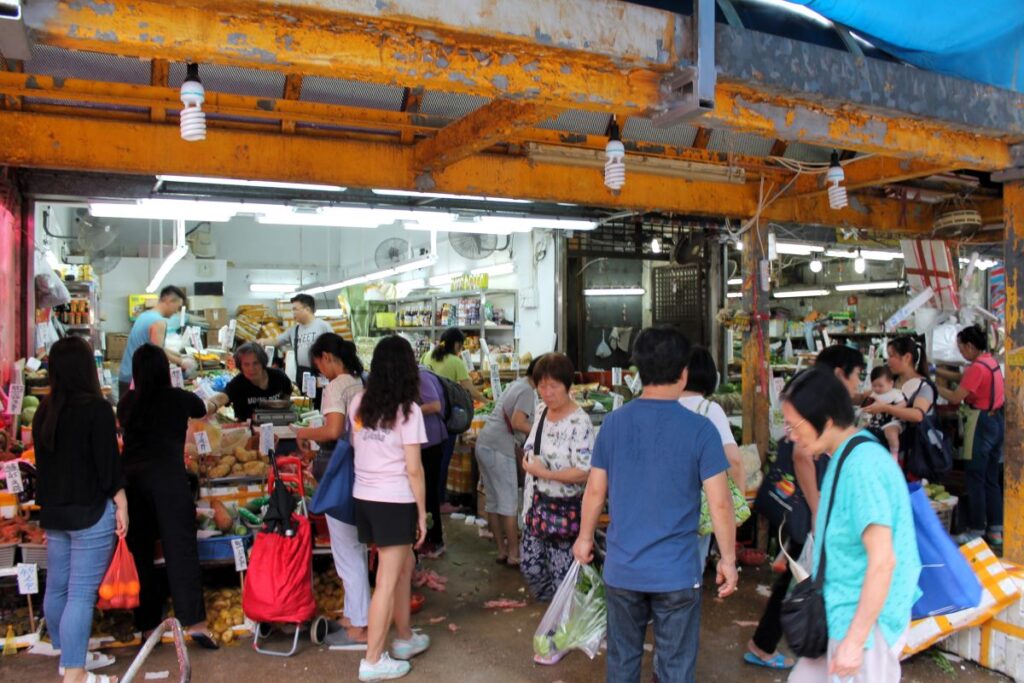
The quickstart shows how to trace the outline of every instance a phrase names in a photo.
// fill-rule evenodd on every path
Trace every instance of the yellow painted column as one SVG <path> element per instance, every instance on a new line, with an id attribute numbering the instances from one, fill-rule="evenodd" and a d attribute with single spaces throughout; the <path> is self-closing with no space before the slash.
<path id="1" fill-rule="evenodd" d="M 1005 474 L 1004 553 L 1006 558 L 1016 563 L 1024 563 L 1024 321 L 1021 316 L 1023 305 L 1021 299 L 1024 294 L 1024 181 L 1014 181 L 1003 185 L 1003 202 L 1006 233 L 1005 253 L 1006 283 L 1006 366 L 1005 387 L 1006 391 L 1005 412 L 1006 425 L 1004 446 L 1005 460 Z"/>

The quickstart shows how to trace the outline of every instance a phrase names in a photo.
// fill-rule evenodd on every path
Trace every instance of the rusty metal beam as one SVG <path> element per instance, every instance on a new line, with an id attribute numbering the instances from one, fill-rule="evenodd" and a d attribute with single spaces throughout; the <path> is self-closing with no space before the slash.
<path id="1" fill-rule="evenodd" d="M 283 99 L 288 100 L 299 100 L 301 97 L 303 77 L 302 73 L 290 73 L 286 75 L 283 91 Z M 289 119 L 282 119 L 281 124 L 281 131 L 287 133 L 294 133 L 296 129 L 296 121 Z"/>
<path id="2" fill-rule="evenodd" d="M 34 113 L 0 112 L 0 165 L 121 173 L 202 175 L 330 184 L 366 188 L 417 189 L 413 147 L 399 144 L 222 129 L 202 143 L 184 143 L 175 125 L 86 119 Z M 600 168 L 571 168 L 510 155 L 477 154 L 432 175 L 437 192 L 519 198 L 619 209 L 747 218 L 757 209 L 757 190 L 753 183 L 741 185 L 684 180 L 633 172 L 619 196 L 607 192 Z M 898 201 L 865 197 L 839 213 L 828 209 L 827 202 L 815 198 L 793 207 L 770 205 L 761 215 L 768 220 L 917 233 L 931 230 L 931 208 L 920 203 L 909 207 Z M 116 140 L 118 144 L 96 145 L 96 140 Z"/>
<path id="3" fill-rule="evenodd" d="M 150 85 L 164 88 L 168 88 L 169 70 L 169 62 L 165 59 L 152 59 L 150 65 Z M 167 109 L 163 107 L 155 106 L 150 109 L 150 120 L 154 122 L 162 122 L 166 120 L 167 116 Z"/>
<path id="4" fill-rule="evenodd" d="M 1004 257 L 1006 272 L 1006 321 L 1005 433 L 1004 446 L 1005 450 L 1004 491 L 1005 543 L 1004 556 L 1011 561 L 1019 563 L 1024 562 L 1024 316 L 1024 305 L 1021 298 L 1024 294 L 1024 180 L 1003 184 L 1003 199 L 1006 236 Z"/>
<path id="5" fill-rule="evenodd" d="M 380 4 L 364 0 L 334 0 L 328 5 L 302 0 L 235 0 L 209 4 L 188 0 L 109 0 L 100 5 L 72 0 L 55 0 L 28 5 L 25 18 L 37 42 L 68 48 L 150 58 L 185 59 L 247 67 L 301 72 L 370 82 L 548 104 L 560 107 L 640 115 L 663 107 L 661 78 L 688 53 L 686 20 L 679 15 L 601 0 L 582 6 L 558 2 L 556 19 L 538 9 L 537 21 L 516 15 L 516 4 L 487 0 L 459 3 L 445 15 L 438 0 L 424 3 L 431 11 L 420 11 L 408 0 Z M 801 92 L 795 80 L 780 82 L 774 95 L 764 73 L 746 74 L 741 38 L 761 35 L 718 26 L 718 49 L 731 36 L 728 71 L 722 73 L 715 93 L 717 108 L 701 123 L 782 139 L 992 171 L 1010 166 L 1007 145 L 996 133 L 978 134 L 974 121 L 1003 126 L 1020 137 L 1020 113 L 1013 97 L 985 92 L 985 107 L 974 106 L 969 117 L 954 117 L 956 124 L 910 116 L 910 110 L 886 113 L 868 109 L 885 105 L 825 99 L 806 82 Z M 595 29 L 592 49 L 578 26 L 568 34 L 571 20 Z M 622 12 L 636 13 L 643 31 L 622 20 Z M 628 49 L 616 48 L 616 33 L 623 33 Z M 949 78 L 942 83 L 953 90 L 965 83 Z M 999 119 L 984 118 L 984 111 L 1005 111 Z M 552 26 L 558 41 L 541 31 L 541 26 Z M 935 74 L 913 75 L 923 83 Z"/>
<path id="6" fill-rule="evenodd" d="M 406 87 L 404 92 L 401 111 L 410 114 L 418 114 L 422 105 L 423 93 L 422 88 L 410 88 Z M 400 135 L 401 142 L 404 144 L 411 144 L 415 138 L 415 133 L 410 130 L 403 130 Z"/>
<path id="7" fill-rule="evenodd" d="M 493 100 L 459 120 L 440 130 L 434 137 L 423 140 L 416 145 L 414 157 L 417 172 L 429 172 L 436 171 L 507 140 L 515 132 L 550 118 L 558 111 L 551 107 L 528 103 L 513 102 L 505 100 Z"/>
<path id="8" fill-rule="evenodd" d="M 784 156 L 789 144 L 786 140 L 776 139 L 773 144 L 768 155 L 773 156 L 777 156 L 779 157 Z"/>
<path id="9" fill-rule="evenodd" d="M 696 149 L 706 149 L 710 141 L 712 131 L 710 128 L 698 127 L 696 135 L 692 146 Z"/>
<path id="10" fill-rule="evenodd" d="M 846 179 L 841 184 L 849 191 L 870 187 L 875 187 L 943 173 L 957 169 L 909 159 L 895 159 L 890 157 L 872 156 L 843 165 Z M 814 174 L 804 174 L 795 181 L 785 197 L 790 200 L 823 195 L 827 193 L 824 172 Z"/>
<path id="11" fill-rule="evenodd" d="M 750 314 L 751 324 L 742 333 L 742 356 L 741 379 L 742 385 L 743 443 L 757 445 L 762 462 L 767 458 L 770 435 L 769 422 L 769 409 L 768 344 L 769 294 L 760 288 L 758 275 L 761 271 L 761 261 L 767 258 L 767 248 L 769 227 L 767 221 L 760 221 L 743 234 L 743 271 L 746 275 L 743 285 L 742 308 Z"/>

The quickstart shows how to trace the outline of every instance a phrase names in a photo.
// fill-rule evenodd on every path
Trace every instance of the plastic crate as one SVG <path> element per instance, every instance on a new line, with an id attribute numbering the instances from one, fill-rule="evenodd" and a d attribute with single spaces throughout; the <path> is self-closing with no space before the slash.
<path id="1" fill-rule="evenodd" d="M 232 540 L 241 538 L 247 550 L 251 545 L 253 537 L 251 533 L 245 536 L 229 535 L 216 536 L 204 539 L 197 539 L 198 550 L 198 554 L 200 562 L 214 562 L 233 561 L 234 555 L 231 545 Z"/>
<path id="2" fill-rule="evenodd" d="M 25 564 L 36 564 L 38 569 L 46 569 L 47 565 L 47 544 L 35 544 L 23 543 L 20 545 L 21 551 L 21 562 Z"/>
<path id="3" fill-rule="evenodd" d="M 15 557 L 18 544 L 16 543 L 0 544 L 0 568 L 4 569 L 13 567 L 15 563 Z"/>

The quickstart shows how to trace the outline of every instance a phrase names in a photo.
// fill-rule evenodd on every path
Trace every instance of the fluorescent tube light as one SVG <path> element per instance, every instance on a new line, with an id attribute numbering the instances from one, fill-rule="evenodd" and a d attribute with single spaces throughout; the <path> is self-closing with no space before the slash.
<path id="1" fill-rule="evenodd" d="M 778 254 L 806 256 L 816 252 L 821 252 L 825 251 L 824 247 L 813 245 L 800 243 L 780 242 L 776 242 L 776 251 Z"/>
<path id="2" fill-rule="evenodd" d="M 882 281 L 880 282 L 866 282 L 860 283 L 840 284 L 835 286 L 835 291 L 862 291 L 885 290 L 891 290 L 903 288 L 903 283 L 896 281 Z"/>
<path id="3" fill-rule="evenodd" d="M 430 256 L 365 275 L 326 285 L 316 287 L 305 290 L 300 293 L 315 295 L 332 291 L 358 284 L 362 284 L 427 267 L 433 265 L 436 260 L 436 255 L 432 254 Z"/>
<path id="4" fill-rule="evenodd" d="M 315 312 L 315 316 L 320 318 L 331 317 L 345 317 L 345 311 L 340 308 L 335 308 L 333 309 L 319 309 Z"/>
<path id="5" fill-rule="evenodd" d="M 746 180 L 746 170 L 740 167 L 634 155 L 627 155 L 625 159 L 626 173 L 642 173 L 693 180 L 737 184 L 744 184 Z M 606 158 L 604 150 L 595 150 L 527 143 L 527 155 L 529 159 L 540 162 L 598 169 L 604 169 Z"/>
<path id="6" fill-rule="evenodd" d="M 486 274 L 490 276 L 496 276 L 512 274 L 515 272 L 515 265 L 510 262 L 501 264 L 478 267 L 470 271 L 472 275 Z"/>
<path id="7" fill-rule="evenodd" d="M 628 296 L 637 295 L 641 296 L 645 294 L 644 288 L 594 288 L 590 289 L 584 289 L 584 296 Z"/>
<path id="8" fill-rule="evenodd" d="M 428 279 L 428 284 L 433 287 L 447 285 L 451 283 L 453 279 L 459 275 L 459 273 L 448 273 L 434 276 L 433 276 Z"/>
<path id="9" fill-rule="evenodd" d="M 175 221 L 175 247 L 160 266 L 149 284 L 146 288 L 146 293 L 153 293 L 157 292 L 161 284 L 176 264 L 180 262 L 188 252 L 189 248 L 186 240 L 185 227 L 185 219 L 180 219 Z M 182 311 L 183 317 L 185 308 L 183 306 Z"/>
<path id="10" fill-rule="evenodd" d="M 727 298 L 731 299 L 738 298 L 742 298 L 743 294 L 740 292 L 731 292 L 727 293 Z"/>
<path id="11" fill-rule="evenodd" d="M 875 250 L 849 250 L 829 249 L 825 251 L 825 255 L 829 257 L 838 258 L 856 259 L 859 257 L 869 260 L 878 261 L 890 261 L 905 258 L 901 252 L 894 252 Z"/>
<path id="12" fill-rule="evenodd" d="M 405 223 L 405 229 L 413 231 L 439 231 L 481 234 L 507 235 L 515 233 L 529 233 L 533 228 L 546 229 L 589 231 L 596 229 L 598 224 L 594 221 L 569 219 L 497 216 L 477 216 L 470 218 L 458 218 L 447 220 L 434 216 L 429 216 L 427 221 L 418 214 Z M 440 214 L 446 216 L 453 216 L 453 214 Z"/>
<path id="13" fill-rule="evenodd" d="M 278 293 L 282 294 L 287 293 L 293 293 L 298 289 L 299 285 L 295 284 L 278 284 L 254 283 L 249 285 L 249 291 L 255 293 Z"/>
<path id="14" fill-rule="evenodd" d="M 808 298 L 828 295 L 832 292 L 827 289 L 809 289 L 805 290 L 776 291 L 772 293 L 772 298 Z"/>
<path id="15" fill-rule="evenodd" d="M 226 222 L 239 213 L 260 213 L 273 205 L 259 204 L 247 204 L 239 202 L 221 202 L 151 198 L 144 198 L 132 203 L 92 202 L 89 205 L 90 214 L 96 217 L 163 220 L 176 220 Z"/>
<path id="16" fill-rule="evenodd" d="M 404 222 L 405 230 L 433 232 L 441 231 L 451 233 L 485 234 L 505 236 L 517 232 L 529 232 L 530 228 L 526 226 L 511 226 L 489 223 L 483 220 L 487 217 L 478 217 L 470 219 L 462 220 L 457 219 L 447 223 L 435 222 L 422 223 L 418 220 Z"/>
<path id="17" fill-rule="evenodd" d="M 399 298 L 406 296 L 410 292 L 416 289 L 424 287 L 426 284 L 425 278 L 417 278 L 415 279 L 405 280 L 396 282 L 396 290 Z"/>
<path id="18" fill-rule="evenodd" d="M 526 204 L 533 203 L 532 200 L 517 199 L 498 197 L 492 197 L 469 195 L 464 195 L 441 193 L 426 193 L 402 190 L 374 189 L 372 191 L 375 195 L 386 196 L 394 196 L 420 198 L 439 199 L 470 200 L 509 203 L 522 203 Z"/>
<path id="19" fill-rule="evenodd" d="M 195 176 L 161 175 L 156 176 L 158 182 L 173 182 L 197 184 L 284 189 L 332 192 L 345 192 L 346 187 L 330 185 L 301 183 L 237 179 Z"/>
<path id="20" fill-rule="evenodd" d="M 727 284 L 731 286 L 742 285 L 744 279 L 740 278 L 732 278 L 727 281 Z"/>
<path id="21" fill-rule="evenodd" d="M 416 221 L 429 225 L 450 223 L 458 217 L 454 214 L 440 212 L 400 210 L 354 207 L 322 207 L 312 211 L 295 210 L 290 207 L 277 206 L 257 218 L 257 222 L 262 224 L 297 225 L 360 228 L 376 228 L 382 225 L 389 225 L 399 221 Z"/>

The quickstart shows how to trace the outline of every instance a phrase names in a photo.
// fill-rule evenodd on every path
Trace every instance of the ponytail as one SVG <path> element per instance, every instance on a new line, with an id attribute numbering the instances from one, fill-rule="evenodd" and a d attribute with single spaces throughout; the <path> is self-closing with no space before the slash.
<path id="1" fill-rule="evenodd" d="M 896 352 L 899 356 L 911 355 L 913 364 L 917 373 L 922 376 L 927 377 L 929 373 L 929 366 L 926 351 L 919 337 L 911 335 L 904 335 L 892 338 L 889 342 L 888 347 Z"/>

